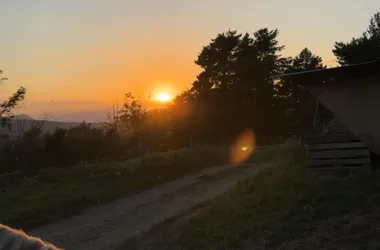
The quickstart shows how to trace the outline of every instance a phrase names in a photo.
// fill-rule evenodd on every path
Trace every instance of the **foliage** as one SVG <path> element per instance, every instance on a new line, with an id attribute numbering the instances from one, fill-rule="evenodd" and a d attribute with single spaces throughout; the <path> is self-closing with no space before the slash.
<path id="1" fill-rule="evenodd" d="M 113 105 L 106 113 L 106 121 L 103 122 L 103 126 L 109 135 L 119 136 L 122 135 L 125 129 L 123 126 L 123 125 L 120 120 L 120 114 L 121 110 L 119 109 L 118 105 Z"/>
<path id="2" fill-rule="evenodd" d="M 283 137 L 292 134 L 299 136 L 305 131 L 310 124 L 311 117 L 302 114 L 311 113 L 312 105 L 301 104 L 301 99 L 313 99 L 293 83 L 281 81 L 272 77 L 278 74 L 323 68 L 322 59 L 314 55 L 306 48 L 294 58 L 284 57 L 280 54 L 285 47 L 279 44 L 277 38 L 279 34 L 278 30 L 270 30 L 265 28 L 257 31 L 251 35 L 247 33 L 241 34 L 231 30 L 217 35 L 209 44 L 203 48 L 195 63 L 201 67 L 202 71 L 192 85 L 191 89 L 184 92 L 174 100 L 173 105 L 169 107 L 176 122 L 174 128 L 186 138 L 190 137 L 201 143 L 219 143 L 233 140 L 240 132 L 247 128 L 255 130 L 258 144 L 267 144 L 282 140 Z M 302 107 L 306 112 L 301 113 Z M 286 115 L 290 111 L 291 115 Z"/>
<path id="3" fill-rule="evenodd" d="M 158 150 L 165 150 L 207 144 L 229 144 L 244 130 L 251 129 L 255 132 L 257 145 L 276 143 L 289 136 L 301 136 L 311 128 L 316 103 L 310 93 L 301 89 L 297 84 L 287 79 L 277 79 L 273 76 L 280 74 L 327 68 L 322 63 L 322 58 L 313 54 L 307 47 L 294 57 L 284 57 L 281 52 L 286 48 L 278 42 L 279 31 L 275 29 L 262 28 L 252 33 L 239 33 L 235 30 L 230 30 L 216 35 L 200 52 L 195 63 L 202 69 L 189 89 L 178 95 L 168 107 L 160 110 L 149 110 L 129 92 L 125 96 L 125 101 L 121 109 L 114 107 L 109 113 L 106 124 L 106 134 L 116 140 L 125 140 L 126 135 L 129 141 L 128 145 L 140 153 Z M 362 57 L 369 55 L 377 57 L 379 41 L 380 14 L 375 14 L 371 19 L 368 29 L 361 38 L 354 39 L 352 43 L 336 43 L 334 52 L 341 64 L 363 61 Z M 322 117 L 326 120 L 331 118 L 331 114 L 322 107 Z"/>
<path id="4" fill-rule="evenodd" d="M 208 142 L 217 142 L 218 138 L 224 138 L 233 137 L 245 128 L 254 126 L 258 131 L 267 121 L 255 119 L 264 113 L 271 119 L 272 109 L 273 81 L 268 77 L 275 72 L 282 59 L 278 54 L 284 47 L 278 45 L 277 39 L 278 30 L 271 31 L 267 29 L 263 29 L 256 32 L 252 36 L 248 34 L 243 35 L 231 30 L 217 35 L 209 45 L 205 46 L 199 55 L 196 64 L 202 68 L 202 72 L 197 77 L 189 91 L 183 93 L 182 97 L 176 100 L 173 109 L 181 110 L 183 105 L 191 105 L 191 112 L 188 119 L 190 122 L 185 124 L 192 137 L 199 141 Z"/>
<path id="5" fill-rule="evenodd" d="M 139 130 L 144 122 L 146 113 L 146 110 L 144 110 L 141 102 L 135 99 L 135 98 L 131 93 L 127 93 L 125 96 L 125 102 L 121 111 L 120 112 L 120 120 L 125 126 L 127 130 L 131 130 L 133 134 L 137 134 L 141 132 Z"/>
<path id="6" fill-rule="evenodd" d="M 292 82 L 279 81 L 270 76 L 282 73 L 322 68 L 321 58 L 312 54 L 307 48 L 294 58 L 284 57 L 280 54 L 285 48 L 277 42 L 278 31 L 265 28 L 250 34 L 242 34 L 231 30 L 217 35 L 209 44 L 203 48 L 195 63 L 201 67 L 202 71 L 189 89 L 181 94 L 166 108 L 158 110 L 147 110 L 143 103 L 130 93 L 125 94 L 125 101 L 120 110 L 116 105 L 108 112 L 108 119 L 104 124 L 104 130 L 92 128 L 89 124 L 84 123 L 77 127 L 66 129 L 58 129 L 53 133 L 43 134 L 40 126 L 26 132 L 20 140 L 6 143 L 0 151 L 0 159 L 3 163 L 0 172 L 6 172 L 18 170 L 34 170 L 52 166 L 67 166 L 76 165 L 82 162 L 107 162 L 141 156 L 148 152 L 169 150 L 206 144 L 213 145 L 225 144 L 230 145 L 243 130 L 251 129 L 255 132 L 257 145 L 275 143 L 290 135 L 300 136 L 307 128 L 311 121 L 310 112 L 311 108 L 301 103 L 302 96 L 310 97 Z M 15 97 L 13 102 L 9 102 L 11 106 L 24 96 L 22 94 Z M 306 107 L 306 112 L 300 111 Z"/>
<path id="7" fill-rule="evenodd" d="M 26 92 L 26 88 L 24 87 L 20 87 L 12 96 L 7 99 L 2 101 L 0 99 L 0 120 L 1 124 L 0 125 L 5 125 L 6 123 L 6 118 L 11 117 L 13 116 L 12 109 L 13 109 L 24 99 Z M 4 83 L 3 82 L 7 80 L 7 78 L 1 76 L 3 72 L 0 69 L 0 85 Z"/>
<path id="8" fill-rule="evenodd" d="M 138 155 L 130 145 L 128 140 L 121 140 L 118 136 L 104 132 L 102 129 L 94 128 L 89 124 L 83 123 L 76 127 L 68 129 L 58 129 L 53 133 L 42 134 L 42 130 L 43 122 L 36 121 L 30 130 L 26 131 L 19 140 L 9 141 L 0 145 L 0 160 L 2 163 L 0 167 L 0 173 L 16 171 L 30 171 L 53 166 L 69 166 L 76 165 L 82 162 L 104 162 L 121 160 L 121 157 L 131 157 L 131 155 Z"/>
<path id="9" fill-rule="evenodd" d="M 380 12 L 375 14 L 374 14 L 370 20 L 370 23 L 367 30 L 361 36 L 357 38 L 353 38 L 350 42 L 336 42 L 334 46 L 333 52 L 337 58 L 340 65 L 346 65 L 366 62 L 373 61 L 380 58 Z"/>
<path id="10" fill-rule="evenodd" d="M 94 128 L 89 124 L 84 122 L 77 126 L 67 129 L 57 129 L 52 133 L 43 133 L 44 121 L 34 121 L 32 127 L 22 135 L 20 139 L 7 141 L 0 144 L 0 174 L 3 173 L 17 171 L 34 171 L 43 168 L 54 166 L 58 167 L 65 166 L 73 166 L 84 163 L 119 161 L 142 156 L 148 152 L 157 152 L 168 151 L 171 147 L 170 135 L 168 132 L 168 116 L 166 110 L 147 111 L 143 109 L 141 104 L 132 97 L 129 93 L 126 98 L 131 102 L 126 102 L 121 110 L 116 112 L 116 106 L 110 114 L 110 120 L 105 124 L 104 128 Z"/>
<path id="11" fill-rule="evenodd" d="M 59 129 L 53 133 L 43 134 L 38 126 L 24 134 L 20 140 L 2 144 L 0 152 L 1 172 L 38 169 L 50 166 L 65 166 L 74 165 L 84 162 L 107 162 L 142 156 L 148 152 L 157 151 L 165 151 L 198 145 L 210 145 L 231 144 L 243 130 L 252 129 L 256 136 L 256 145 L 276 143 L 289 136 L 301 136 L 311 127 L 315 102 L 309 93 L 290 80 L 273 78 L 278 74 L 325 68 L 321 58 L 306 48 L 293 58 L 280 55 L 285 47 L 278 42 L 279 31 L 262 28 L 253 33 L 239 33 L 233 29 L 219 34 L 202 48 L 195 63 L 200 67 L 201 71 L 189 89 L 178 95 L 168 107 L 160 110 L 149 110 L 129 92 L 125 96 L 125 102 L 121 108 L 115 106 L 110 110 L 104 130 L 94 128 L 84 123 L 77 127 L 63 130 Z M 372 18 L 368 29 L 360 40 L 369 42 L 351 43 L 336 45 L 335 52 L 342 64 L 360 61 L 364 50 L 375 56 L 378 50 L 374 44 L 379 44 L 380 14 L 375 14 Z M 21 87 L 13 96 L 1 104 L 0 116 L 11 115 L 11 110 L 24 98 L 25 89 Z M 330 114 L 323 109 L 326 115 L 324 119 L 329 119 Z"/>
<path id="12" fill-rule="evenodd" d="M 301 89 L 299 85 L 288 79 L 281 79 L 276 86 L 277 107 L 282 111 L 280 113 L 285 114 L 287 119 L 285 119 L 282 128 L 285 133 L 301 136 L 311 127 L 314 112 L 310 112 L 315 109 L 315 98 L 313 98 L 309 91 Z M 322 63 L 322 58 L 313 54 L 309 49 L 305 48 L 300 53 L 300 54 L 291 59 L 289 64 L 285 72 L 290 73 L 327 68 Z"/>

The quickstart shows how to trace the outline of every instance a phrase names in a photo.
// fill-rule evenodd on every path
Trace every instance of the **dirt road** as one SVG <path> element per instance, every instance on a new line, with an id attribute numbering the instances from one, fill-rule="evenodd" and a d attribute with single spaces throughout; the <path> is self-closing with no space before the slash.
<path id="1" fill-rule="evenodd" d="M 230 165 L 219 167 L 210 168 L 198 173 L 154 188 L 132 196 L 91 209 L 79 215 L 26 233 L 42 238 L 68 250 L 89 250 L 114 249 L 115 246 L 128 239 L 148 230 L 153 226 L 169 218 L 180 214 L 200 203 L 208 201 L 224 193 L 232 188 L 240 181 L 244 180 L 266 167 L 269 164 L 249 164 L 245 165 L 237 166 Z"/>

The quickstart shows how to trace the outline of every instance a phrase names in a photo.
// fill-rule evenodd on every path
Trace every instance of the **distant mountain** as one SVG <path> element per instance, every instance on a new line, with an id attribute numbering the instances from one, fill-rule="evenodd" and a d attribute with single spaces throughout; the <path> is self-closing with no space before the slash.
<path id="1" fill-rule="evenodd" d="M 19 114 L 21 115 L 15 115 L 13 118 L 13 119 L 18 120 L 35 120 L 35 119 L 28 115 L 24 114 Z"/>
<path id="2" fill-rule="evenodd" d="M 62 122 L 82 122 L 84 121 L 90 123 L 97 123 L 106 121 L 106 110 L 102 111 L 87 111 L 75 112 L 57 115 L 52 118 L 52 120 Z"/>
<path id="3" fill-rule="evenodd" d="M 33 125 L 36 122 L 38 122 L 38 120 L 26 119 L 12 119 L 9 121 L 10 127 L 6 126 L 7 127 L 0 127 L 0 136 L 6 134 L 4 135 L 8 135 L 10 139 L 15 139 L 20 138 L 20 137 L 24 132 L 29 130 Z M 44 121 L 41 129 L 43 133 L 48 133 L 46 132 L 52 133 L 57 129 L 67 129 L 80 125 L 80 123 L 78 122 L 68 122 L 48 121 Z M 91 123 L 92 127 L 97 128 L 102 128 L 104 124 L 98 123 Z"/>

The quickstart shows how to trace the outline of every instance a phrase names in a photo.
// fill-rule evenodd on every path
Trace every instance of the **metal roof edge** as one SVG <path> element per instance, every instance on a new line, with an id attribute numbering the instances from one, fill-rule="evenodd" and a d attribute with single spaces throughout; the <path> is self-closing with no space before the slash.
<path id="1" fill-rule="evenodd" d="M 296 72 L 292 73 L 288 73 L 284 74 L 276 75 L 271 76 L 271 78 L 280 78 L 292 76 L 297 76 L 309 74 L 319 72 L 326 72 L 330 71 L 330 72 L 341 69 L 346 69 L 355 67 L 359 66 L 375 64 L 379 64 L 380 66 L 380 58 L 373 61 L 364 62 L 360 63 L 342 66 L 335 67 L 331 68 L 327 68 L 311 70 Z"/>

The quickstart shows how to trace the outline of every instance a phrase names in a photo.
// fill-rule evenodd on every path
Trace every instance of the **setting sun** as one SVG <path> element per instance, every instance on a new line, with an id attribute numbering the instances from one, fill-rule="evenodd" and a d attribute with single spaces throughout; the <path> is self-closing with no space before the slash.
<path id="1" fill-rule="evenodd" d="M 159 93 L 157 97 L 157 100 L 161 102 L 166 102 L 170 100 L 171 98 L 169 94 L 165 92 L 161 93 Z"/>

